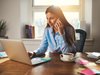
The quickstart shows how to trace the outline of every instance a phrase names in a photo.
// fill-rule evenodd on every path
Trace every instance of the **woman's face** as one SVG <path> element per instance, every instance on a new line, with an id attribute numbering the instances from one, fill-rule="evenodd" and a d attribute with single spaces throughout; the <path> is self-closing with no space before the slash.
<path id="1" fill-rule="evenodd" d="M 58 18 L 53 14 L 49 12 L 46 14 L 47 22 L 50 26 L 51 27 L 55 28 L 54 27 L 54 26 L 56 22 L 56 21 Z"/>

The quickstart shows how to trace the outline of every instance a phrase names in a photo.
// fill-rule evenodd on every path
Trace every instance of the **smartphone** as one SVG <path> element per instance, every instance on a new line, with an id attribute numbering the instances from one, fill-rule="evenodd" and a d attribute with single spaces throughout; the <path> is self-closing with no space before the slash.
<path id="1" fill-rule="evenodd" d="M 55 23 L 54 25 L 54 29 L 57 31 L 58 31 L 57 24 L 59 18 L 58 18 Z"/>

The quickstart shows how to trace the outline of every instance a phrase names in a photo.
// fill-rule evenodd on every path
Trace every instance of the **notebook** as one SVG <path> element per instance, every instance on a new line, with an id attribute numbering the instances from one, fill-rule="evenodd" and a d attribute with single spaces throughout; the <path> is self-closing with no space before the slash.
<path id="1" fill-rule="evenodd" d="M 0 51 L 0 58 L 4 58 L 8 56 L 7 55 L 5 51 Z"/>
<path id="2" fill-rule="evenodd" d="M 0 40 L 0 41 L 4 49 L 8 56 L 8 58 L 10 58 L 12 60 L 20 62 L 31 65 L 35 65 L 39 64 L 50 61 L 51 59 L 52 58 L 39 57 L 35 57 L 37 58 L 30 59 L 28 54 L 22 41 L 21 40 L 7 39 L 4 39 Z"/>

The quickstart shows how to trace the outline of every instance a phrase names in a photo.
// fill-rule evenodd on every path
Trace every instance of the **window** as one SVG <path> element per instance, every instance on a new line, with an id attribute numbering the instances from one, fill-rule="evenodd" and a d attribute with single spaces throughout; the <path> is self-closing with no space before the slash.
<path id="1" fill-rule="evenodd" d="M 45 25 L 46 27 L 46 20 L 45 11 L 48 6 L 52 5 L 56 5 L 60 7 L 61 7 L 62 10 L 66 18 L 69 22 L 71 24 L 72 24 L 75 29 L 78 28 L 80 28 L 80 20 L 82 20 L 83 16 L 82 17 L 83 11 L 82 13 L 83 9 L 82 8 L 83 2 L 82 1 L 84 0 L 34 0 L 32 1 L 32 5 L 33 11 L 32 9 L 33 19 L 33 24 L 35 27 L 35 38 L 41 38 L 43 36 Z"/>

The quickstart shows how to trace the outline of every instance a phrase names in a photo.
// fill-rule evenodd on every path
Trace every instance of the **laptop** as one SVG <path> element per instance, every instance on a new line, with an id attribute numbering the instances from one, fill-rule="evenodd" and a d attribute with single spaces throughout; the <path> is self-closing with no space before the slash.
<path id="1" fill-rule="evenodd" d="M 28 54 L 22 41 L 21 40 L 7 39 L 4 39 L 0 40 L 0 41 L 4 49 L 8 56 L 8 58 L 10 58 L 12 60 L 20 62 L 31 65 L 35 65 L 39 64 L 50 61 L 51 59 L 52 58 L 38 57 L 30 59 Z"/>

